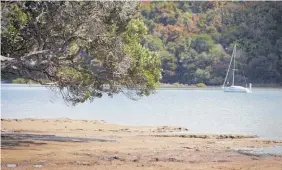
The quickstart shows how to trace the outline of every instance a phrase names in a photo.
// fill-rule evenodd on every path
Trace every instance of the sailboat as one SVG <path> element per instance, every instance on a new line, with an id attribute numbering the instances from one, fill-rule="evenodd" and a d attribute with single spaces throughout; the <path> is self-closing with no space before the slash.
<path id="1" fill-rule="evenodd" d="M 235 75 L 236 67 L 235 69 L 236 64 L 235 64 L 236 48 L 236 43 L 235 46 L 234 46 L 232 55 L 231 59 L 227 72 L 224 82 L 222 86 L 224 92 L 233 92 L 246 93 L 250 93 L 252 92 L 251 87 L 252 89 L 252 85 L 253 84 L 249 83 L 249 88 L 246 88 L 241 86 L 237 86 L 233 83 L 235 83 L 235 78 L 234 80 Z M 233 67 L 232 72 L 233 70 L 232 79 L 232 85 L 230 86 L 226 86 L 226 83 L 227 79 L 230 69 L 230 68 L 232 64 L 232 60 L 233 62 Z"/>

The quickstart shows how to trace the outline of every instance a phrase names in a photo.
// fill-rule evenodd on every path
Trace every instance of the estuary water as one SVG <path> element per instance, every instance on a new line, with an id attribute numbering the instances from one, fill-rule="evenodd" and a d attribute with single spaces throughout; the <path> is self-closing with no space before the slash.
<path id="1" fill-rule="evenodd" d="M 58 118 L 65 117 L 74 119 L 97 120 L 104 120 L 108 122 L 129 125 L 173 125 L 187 127 L 192 133 L 226 133 L 249 134 L 254 134 L 266 139 L 282 139 L 282 89 L 258 89 L 254 88 L 252 93 L 245 94 L 241 93 L 224 93 L 220 88 L 206 89 L 158 89 L 154 95 L 142 98 L 137 101 L 130 100 L 126 96 L 119 94 L 112 98 L 105 96 L 100 99 L 96 99 L 93 103 L 88 102 L 74 106 L 69 106 L 63 101 L 61 97 L 45 87 L 37 85 L 25 85 L 1 84 L 1 118 Z"/>

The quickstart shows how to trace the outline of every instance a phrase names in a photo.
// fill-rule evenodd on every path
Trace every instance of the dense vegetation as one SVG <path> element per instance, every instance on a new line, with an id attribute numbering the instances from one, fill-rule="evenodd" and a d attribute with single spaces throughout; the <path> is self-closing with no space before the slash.
<path id="1" fill-rule="evenodd" d="M 111 96 L 117 93 L 123 93 L 133 98 L 141 96 L 148 95 L 153 92 L 161 76 L 161 63 L 159 57 L 141 45 L 141 39 L 147 34 L 147 29 L 144 23 L 140 19 L 136 18 L 138 2 L 112 2 L 86 1 L 77 2 L 63 1 L 59 2 L 39 1 L 18 1 L 16 2 L 1 2 L 1 62 L 1 72 L 2 78 L 8 78 L 14 75 L 21 78 L 13 81 L 19 83 L 25 82 L 27 78 L 45 85 L 49 82 L 54 83 L 54 87 L 58 88 L 65 100 L 74 104 L 88 100 L 92 100 L 97 97 L 107 94 Z"/>
<path id="2" fill-rule="evenodd" d="M 223 83 L 224 78 L 230 59 L 234 44 L 237 43 L 239 51 L 236 59 L 238 70 L 236 73 L 236 83 L 244 84 L 248 82 L 264 84 L 282 84 L 282 2 L 212 2 L 208 1 L 204 2 L 194 2 L 142 2 L 141 15 L 149 30 L 149 35 L 144 38 L 143 44 L 151 50 L 156 52 L 161 56 L 163 72 L 162 83 L 176 83 L 191 84 L 204 83 L 210 85 L 219 85 Z"/>
<path id="3" fill-rule="evenodd" d="M 209 1 L 155 2 L 145 1 L 140 4 L 136 2 L 45 2 L 41 1 L 23 2 L 1 2 L 1 76 L 5 79 L 21 78 L 13 82 L 24 83 L 31 80 L 45 84 L 49 82 L 55 82 L 65 99 L 74 104 L 99 97 L 106 93 L 111 96 L 116 93 L 134 94 L 138 96 L 149 95 L 155 88 L 162 75 L 161 83 L 182 84 L 195 84 L 202 87 L 209 85 L 222 85 L 234 45 L 237 44 L 239 50 L 236 57 L 238 71 L 235 78 L 237 84 L 244 84 L 248 82 L 260 84 L 282 84 L 282 2 L 213 2 Z"/>

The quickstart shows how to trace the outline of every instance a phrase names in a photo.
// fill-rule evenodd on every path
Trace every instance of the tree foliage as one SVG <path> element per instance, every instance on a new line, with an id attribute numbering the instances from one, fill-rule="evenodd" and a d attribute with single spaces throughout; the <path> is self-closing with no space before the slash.
<path id="1" fill-rule="evenodd" d="M 138 10 L 138 2 L 114 2 L 80 1 L 75 2 L 67 1 L 63 2 L 35 1 L 27 1 L 25 2 L 1 2 L 2 7 L 1 38 L 1 58 L 2 62 L 1 69 L 3 78 L 13 75 L 33 80 L 42 84 L 46 84 L 46 82 L 54 82 L 59 89 L 66 100 L 74 104 L 88 100 L 92 100 L 96 97 L 100 97 L 105 93 L 111 96 L 116 93 L 122 92 L 126 94 L 133 94 L 129 97 L 148 95 L 155 89 L 156 85 L 160 78 L 160 62 L 159 58 L 156 54 L 151 52 L 140 44 L 141 38 L 145 36 L 147 32 L 147 28 L 142 21 L 135 17 Z"/>
<path id="2" fill-rule="evenodd" d="M 158 80 L 162 77 L 162 83 L 170 83 L 218 85 L 222 84 L 227 70 L 234 44 L 237 43 L 239 50 L 236 59 L 238 71 L 236 73 L 236 83 L 245 83 L 249 80 L 253 83 L 282 83 L 282 2 L 215 2 L 208 1 L 198 2 L 194 1 L 168 2 L 141 2 L 140 13 L 137 9 L 137 2 L 33 2 L 2 2 L 1 42 L 2 78 L 8 77 L 12 74 L 22 78 L 34 80 L 43 84 L 47 82 L 56 82 L 65 99 L 75 104 L 100 97 L 105 93 L 111 95 L 122 92 L 132 97 L 137 96 L 149 95 L 157 85 Z"/>
<path id="3" fill-rule="evenodd" d="M 245 51 L 242 54 L 242 63 L 245 63 L 244 66 L 249 75 L 250 79 L 254 82 L 259 83 L 282 83 L 282 64 L 281 66 L 282 56 L 281 50 L 282 46 L 282 3 L 280 2 L 266 2 L 260 3 L 256 2 L 244 3 L 245 8 L 240 8 L 234 11 L 233 11 L 235 16 L 233 16 L 230 25 L 236 25 L 236 29 L 235 31 L 238 42 L 241 44 L 241 48 Z"/>
<path id="4" fill-rule="evenodd" d="M 213 2 L 209 1 L 201 2 L 191 1 L 187 2 L 183 1 L 181 2 L 151 2 L 142 4 L 141 13 L 145 22 L 149 28 L 150 38 L 143 39 L 143 44 L 148 46 L 152 50 L 156 51 L 161 56 L 163 72 L 162 73 L 162 82 L 167 83 L 197 84 L 202 82 L 208 85 L 218 85 L 222 84 L 227 70 L 235 42 L 239 45 L 239 54 L 236 59 L 238 71 L 236 73 L 236 83 L 245 83 L 250 80 L 253 83 L 282 83 L 281 51 L 282 47 L 282 2 Z"/>

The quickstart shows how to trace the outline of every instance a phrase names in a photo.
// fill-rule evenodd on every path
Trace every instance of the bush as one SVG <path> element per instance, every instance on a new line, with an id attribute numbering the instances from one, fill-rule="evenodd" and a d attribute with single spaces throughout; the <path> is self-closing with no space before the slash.
<path id="1" fill-rule="evenodd" d="M 200 83 L 196 84 L 196 87 L 205 87 L 207 86 L 203 83 Z"/>
<path id="2" fill-rule="evenodd" d="M 13 80 L 12 83 L 17 84 L 26 84 L 27 82 L 27 80 L 23 78 L 17 78 Z"/>
<path id="3" fill-rule="evenodd" d="M 11 81 L 13 82 L 11 83 L 16 84 L 31 84 L 36 82 L 33 81 L 28 79 L 22 78 L 17 78 Z"/>
<path id="4" fill-rule="evenodd" d="M 211 36 L 207 34 L 199 34 L 201 35 L 197 35 L 194 40 L 193 40 L 191 45 L 192 45 L 191 47 L 197 51 L 198 53 L 205 52 L 209 52 L 213 47 L 214 49 L 214 45 L 215 45 L 213 40 Z"/>

